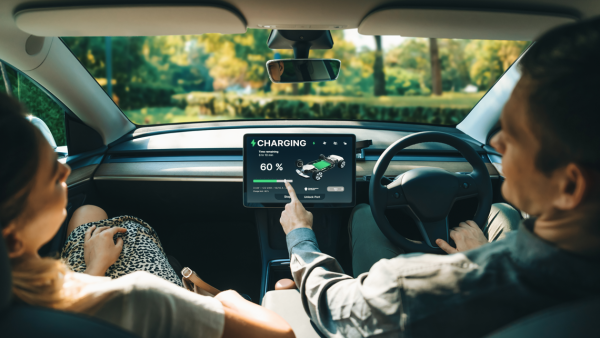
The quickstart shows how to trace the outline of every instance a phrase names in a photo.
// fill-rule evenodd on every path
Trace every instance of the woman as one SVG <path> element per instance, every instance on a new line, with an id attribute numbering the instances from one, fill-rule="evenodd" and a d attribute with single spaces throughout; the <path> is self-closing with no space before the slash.
<path id="1" fill-rule="evenodd" d="M 54 152 L 42 135 L 25 117 L 19 103 L 4 95 L 0 95 L 0 142 L 5 148 L 0 166 L 0 224 L 11 262 L 14 294 L 18 300 L 34 305 L 87 314 L 112 323 L 143 337 L 155 336 L 200 337 L 294 337 L 293 331 L 285 321 L 273 312 L 247 301 L 234 291 L 221 292 L 215 298 L 198 295 L 161 278 L 146 272 L 137 272 L 112 280 L 107 277 L 94 276 L 114 264 L 122 251 L 123 239 L 112 240 L 115 234 L 126 230 L 122 228 L 95 228 L 86 232 L 86 270 L 89 274 L 73 272 L 60 260 L 40 257 L 37 253 L 41 246 L 53 238 L 66 217 L 67 192 L 66 179 L 71 171 L 67 166 L 59 163 Z"/>

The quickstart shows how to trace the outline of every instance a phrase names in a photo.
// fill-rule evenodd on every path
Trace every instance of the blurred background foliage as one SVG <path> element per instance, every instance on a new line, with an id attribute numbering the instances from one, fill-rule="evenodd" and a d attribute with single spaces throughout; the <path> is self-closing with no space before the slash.
<path id="1" fill-rule="evenodd" d="M 108 79 L 110 74 L 112 98 L 133 122 L 140 125 L 243 119 L 323 119 L 368 120 L 453 125 L 459 124 L 484 94 L 526 49 L 531 42 L 514 41 L 405 38 L 392 47 L 382 48 L 382 37 L 361 37 L 373 42 L 372 46 L 359 45 L 343 31 L 331 31 L 335 46 L 329 50 L 311 50 L 310 58 L 334 58 L 342 61 L 340 75 L 337 81 L 305 84 L 272 84 L 264 66 L 269 59 L 293 57 L 292 50 L 270 50 L 266 44 L 270 31 L 251 29 L 244 34 L 234 35 L 208 34 L 192 36 L 118 37 L 66 37 L 62 38 L 78 59 L 105 90 L 109 90 Z M 31 114 L 45 121 L 59 146 L 66 145 L 64 112 L 59 105 L 23 73 L 5 64 L 11 94 L 22 102 Z M 107 75 L 107 56 L 110 56 L 112 71 Z M 6 81 L 0 81 L 0 91 L 7 92 Z M 113 51 L 107 55 L 107 46 Z"/>
<path id="2" fill-rule="evenodd" d="M 5 82 L 4 77 L 0 83 L 0 91 L 11 95 L 22 103 L 30 114 L 43 120 L 49 128 L 53 136 L 57 146 L 66 146 L 66 136 L 64 120 L 64 112 L 62 108 L 40 88 L 33 80 L 5 63 L 2 69 L 7 77 Z M 7 90 L 6 82 L 8 82 L 11 90 Z"/>
<path id="3" fill-rule="evenodd" d="M 329 119 L 374 120 L 454 125 L 460 122 L 481 97 L 528 46 L 530 42 L 437 39 L 437 56 L 441 91 L 433 92 L 433 85 L 431 39 L 407 38 L 398 45 L 384 51 L 381 46 L 381 37 L 374 37 L 377 47 L 356 46 L 351 39 L 346 39 L 344 31 L 331 31 L 335 46 L 329 50 L 311 50 L 310 58 L 334 58 L 342 61 L 341 73 L 337 81 L 307 84 L 274 84 L 269 80 L 264 63 L 270 59 L 294 57 L 292 50 L 272 50 L 267 47 L 268 30 L 249 29 L 247 33 L 235 35 L 207 34 L 195 36 L 112 37 L 112 98 L 135 124 L 156 124 L 216 120 L 243 119 Z M 64 41 L 82 63 L 103 87 L 107 89 L 106 58 L 106 41 L 104 37 L 63 37 Z"/>

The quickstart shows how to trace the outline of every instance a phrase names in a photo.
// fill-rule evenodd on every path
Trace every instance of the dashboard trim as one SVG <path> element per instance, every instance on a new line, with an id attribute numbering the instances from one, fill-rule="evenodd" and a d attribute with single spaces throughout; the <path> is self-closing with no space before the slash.
<path id="1" fill-rule="evenodd" d="M 190 182 L 239 182 L 239 183 L 243 182 L 243 178 L 231 177 L 183 177 L 151 176 L 96 176 L 93 180 L 100 180 L 123 181 L 167 181 Z"/>
<path id="2" fill-rule="evenodd" d="M 75 169 L 74 168 L 66 181 L 67 187 L 71 187 L 84 182 L 89 181 L 92 177 L 95 171 L 99 164 L 93 164 L 86 166 Z"/>
<path id="3" fill-rule="evenodd" d="M 428 131 L 432 130 L 465 135 L 462 131 L 452 126 L 438 125 L 428 125 L 406 122 L 398 122 L 366 120 L 355 121 L 349 120 L 324 119 L 320 120 L 304 120 L 300 119 L 288 120 L 259 121 L 252 119 L 247 120 L 224 121 L 212 122 L 193 122 L 174 124 L 155 125 L 147 126 L 137 126 L 137 128 L 111 144 L 112 146 L 142 137 L 181 132 L 249 128 L 249 129 L 262 128 L 311 128 L 320 129 L 341 128 L 381 130 L 414 133 L 415 132 Z"/>
<path id="4" fill-rule="evenodd" d="M 206 182 L 243 182 L 243 161 L 188 161 L 186 162 L 154 162 L 104 163 L 100 165 L 93 176 L 93 180 L 140 181 L 173 181 Z M 386 173 L 386 177 L 394 177 L 412 169 L 426 166 L 439 168 L 453 172 L 470 172 L 472 168 L 468 162 L 425 161 L 392 161 Z M 374 160 L 356 163 L 356 181 L 362 181 L 364 176 L 370 176 L 376 163 Z M 492 163 L 485 163 L 491 177 L 496 177 L 500 173 Z"/>
<path id="5" fill-rule="evenodd" d="M 200 155 L 178 156 L 151 156 L 153 155 L 134 157 L 115 157 L 114 154 L 108 156 L 103 163 L 124 163 L 157 162 L 197 162 L 220 161 L 243 161 L 243 155 L 222 155 L 218 156 L 212 155 Z M 446 162 L 467 162 L 463 157 L 457 156 L 437 156 L 427 155 L 425 156 L 403 155 L 394 156 L 393 161 L 407 161 Z M 366 161 L 377 161 L 380 156 L 372 155 L 368 155 L 364 157 Z M 481 155 L 484 162 L 488 163 L 489 159 L 485 156 Z"/>

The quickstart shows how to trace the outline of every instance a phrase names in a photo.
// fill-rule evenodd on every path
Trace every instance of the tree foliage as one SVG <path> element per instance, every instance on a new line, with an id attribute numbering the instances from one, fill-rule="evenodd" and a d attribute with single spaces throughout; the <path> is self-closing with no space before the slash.
<path id="1" fill-rule="evenodd" d="M 341 74 L 337 81 L 304 86 L 300 89 L 289 84 L 270 84 L 264 64 L 278 53 L 282 59 L 294 56 L 291 50 L 270 50 L 266 44 L 270 31 L 251 29 L 247 33 L 235 35 L 207 34 L 196 36 L 112 37 L 113 60 L 114 98 L 124 109 L 139 108 L 145 104 L 137 101 L 168 105 L 170 100 L 155 99 L 157 95 L 182 93 L 196 91 L 259 91 L 284 94 L 369 96 L 375 93 L 375 78 L 381 78 L 377 95 L 430 95 L 432 88 L 431 64 L 428 39 L 410 38 L 397 47 L 387 51 L 364 49 L 358 50 L 350 40 L 344 40 L 344 31 L 333 31 L 334 47 L 329 50 L 312 50 L 310 56 L 314 58 L 334 58 L 342 60 Z M 437 39 L 441 71 L 442 91 L 447 92 L 460 92 L 469 84 L 475 85 L 480 90 L 488 90 L 530 43 L 519 41 L 496 41 Z M 106 78 L 105 52 L 106 40 L 102 37 L 71 37 L 63 39 L 86 68 L 101 82 Z M 374 73 L 374 68 L 379 69 L 376 62 L 381 53 L 383 58 L 383 68 Z M 124 98 L 136 92 L 135 99 Z"/>

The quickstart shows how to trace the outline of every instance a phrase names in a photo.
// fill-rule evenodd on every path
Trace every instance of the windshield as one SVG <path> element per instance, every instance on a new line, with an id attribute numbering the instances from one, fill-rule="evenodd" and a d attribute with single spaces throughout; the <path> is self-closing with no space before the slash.
<path id="1" fill-rule="evenodd" d="M 142 125 L 249 119 L 325 119 L 389 121 L 444 125 L 456 125 L 465 117 L 484 94 L 528 46 L 530 42 L 516 41 L 404 38 L 399 36 L 362 36 L 355 30 L 331 31 L 335 45 L 329 50 L 311 50 L 310 58 L 332 58 L 341 60 L 341 70 L 337 81 L 304 84 L 272 83 L 269 79 L 265 65 L 268 60 L 293 58 L 293 50 L 272 50 L 267 47 L 268 30 L 250 29 L 246 33 L 233 35 L 211 34 L 183 36 L 119 37 L 62 37 L 65 43 L 132 122 Z"/>

